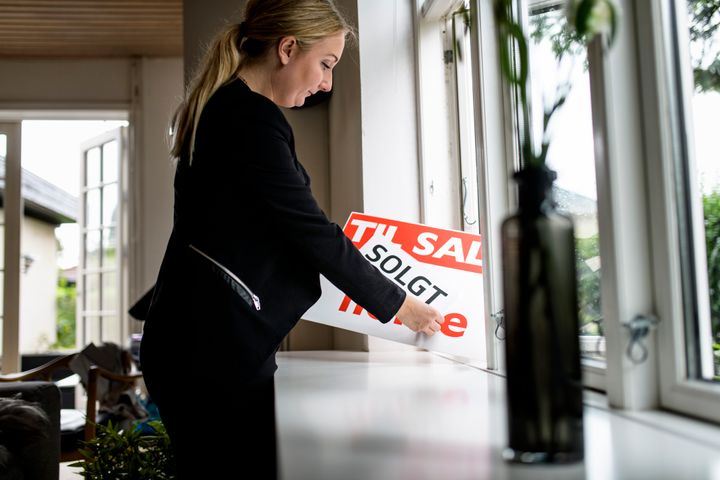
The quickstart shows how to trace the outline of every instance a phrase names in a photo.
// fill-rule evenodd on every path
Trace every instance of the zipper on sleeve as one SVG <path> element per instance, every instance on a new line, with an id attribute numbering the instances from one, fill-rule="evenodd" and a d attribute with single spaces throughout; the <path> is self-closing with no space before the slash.
<path id="1" fill-rule="evenodd" d="M 251 289 L 236 275 L 232 271 L 190 243 L 189 248 L 190 248 L 211 262 L 211 263 L 239 285 L 244 290 L 251 300 L 257 312 L 261 310 L 261 306 L 259 297 L 253 293 Z"/>

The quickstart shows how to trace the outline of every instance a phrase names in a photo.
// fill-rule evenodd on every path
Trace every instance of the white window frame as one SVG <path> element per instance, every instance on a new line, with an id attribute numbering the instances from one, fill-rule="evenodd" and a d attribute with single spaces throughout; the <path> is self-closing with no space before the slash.
<path id="1" fill-rule="evenodd" d="M 658 314 L 661 321 L 658 327 L 658 349 L 664 353 L 658 359 L 660 389 L 659 404 L 663 407 L 694 416 L 720 421 L 720 384 L 687 378 L 687 340 L 685 334 L 685 310 L 681 279 L 681 259 L 679 234 L 685 228 L 680 223 L 675 188 L 676 182 L 675 155 L 681 155 L 693 163 L 692 144 L 692 127 L 687 109 L 691 102 L 693 83 L 690 62 L 686 3 L 680 2 L 642 0 L 638 8 L 651 22 L 638 22 L 639 49 L 652 53 L 644 56 L 642 86 L 647 152 L 646 158 L 653 246 L 654 287 Z M 707 272 L 701 209 L 694 209 L 692 221 L 697 270 Z M 695 278 L 699 321 L 704 321 L 709 329 L 709 310 L 707 276 L 703 273 Z M 673 52 L 672 35 L 677 30 L 677 59 Z M 699 184 L 691 179 L 691 187 Z M 683 152 L 682 145 L 691 146 Z M 679 124 L 684 116 L 685 125 Z"/>
<path id="2" fill-rule="evenodd" d="M 22 130 L 20 121 L 0 123 L 0 133 L 6 135 L 7 141 L 7 154 L 5 158 L 4 195 L 3 194 L 4 226 L 3 230 L 4 238 L 4 266 L 1 284 L 3 290 L 2 335 L 2 373 L 20 372 L 19 336 L 20 332 L 20 284 L 21 228 L 23 212 L 23 200 L 21 192 L 21 156 Z"/>
<path id="3" fill-rule="evenodd" d="M 93 138 L 82 145 L 81 174 L 82 195 L 79 223 L 80 227 L 80 267 L 78 277 L 77 313 L 77 345 L 84 346 L 93 340 L 88 336 L 87 317 L 100 318 L 100 342 L 109 341 L 123 345 L 130 334 L 128 310 L 128 240 L 127 227 L 128 223 L 127 206 L 128 148 L 128 127 L 118 127 Z M 114 271 L 118 294 L 116 310 L 87 311 L 84 304 L 85 280 L 87 273 L 85 243 L 84 235 L 88 232 L 86 224 L 86 208 L 85 198 L 88 190 L 107 186 L 105 182 L 88 188 L 85 179 L 87 152 L 94 148 L 100 148 L 113 141 L 117 142 L 118 162 L 117 181 L 110 182 L 118 187 L 117 222 L 112 225 L 104 223 L 98 227 L 100 233 L 109 228 L 115 228 L 117 242 L 116 265 L 108 270 L 107 268 L 93 269 L 89 274 L 101 274 L 99 278 Z M 116 315 L 118 324 L 118 331 L 107 334 L 103 331 L 102 318 Z M 99 292 L 102 292 L 102 281 L 100 280 Z M 102 257 L 103 249 L 101 248 L 98 254 Z"/>

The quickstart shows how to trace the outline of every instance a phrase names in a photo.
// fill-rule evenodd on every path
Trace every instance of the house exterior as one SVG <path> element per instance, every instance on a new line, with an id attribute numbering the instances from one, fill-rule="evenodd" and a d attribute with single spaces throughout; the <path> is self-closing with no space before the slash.
<path id="1" fill-rule="evenodd" d="M 22 169 L 22 194 L 24 205 L 24 215 L 22 220 L 21 243 L 20 341 L 19 350 L 21 354 L 44 352 L 56 341 L 56 291 L 59 272 L 57 262 L 59 248 L 54 229 L 62 223 L 76 223 L 79 213 L 79 206 L 77 198 L 34 174 Z M 5 186 L 5 159 L 0 156 L 0 224 L 4 224 L 4 212 L 3 205 Z M 4 238 L 0 235 L 0 252 L 4 252 Z M 0 270 L 4 272 L 4 264 L 0 263 Z M 0 262 L 4 262 L 2 255 Z"/>

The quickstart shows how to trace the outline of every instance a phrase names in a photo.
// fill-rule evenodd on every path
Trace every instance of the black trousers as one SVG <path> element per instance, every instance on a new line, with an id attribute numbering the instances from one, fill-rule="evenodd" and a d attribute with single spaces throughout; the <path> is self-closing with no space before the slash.
<path id="1" fill-rule="evenodd" d="M 158 403 L 160 415 L 170 437 L 176 461 L 178 480 L 222 479 L 277 479 L 277 447 L 274 400 L 274 385 L 271 379 L 233 391 L 226 391 L 225 396 L 210 392 L 205 396 L 179 401 L 175 399 Z"/>
<path id="2" fill-rule="evenodd" d="M 175 458 L 178 480 L 253 479 L 274 480 L 278 479 L 278 464 L 274 385 L 275 360 L 273 355 L 253 378 L 236 376 L 233 369 L 216 365 L 210 369 L 208 364 L 179 366 L 173 342 L 156 335 L 147 324 L 143 336 L 142 360 L 143 374 L 148 392 L 158 408 L 161 419 L 169 435 Z M 153 348 L 155 341 L 159 341 L 164 348 Z"/>

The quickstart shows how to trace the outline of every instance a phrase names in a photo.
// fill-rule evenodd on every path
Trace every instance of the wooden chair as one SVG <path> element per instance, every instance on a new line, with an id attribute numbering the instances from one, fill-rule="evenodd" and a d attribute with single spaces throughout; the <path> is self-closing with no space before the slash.
<path id="1" fill-rule="evenodd" d="M 138 380 L 142 378 L 142 373 L 133 373 L 126 375 L 120 375 L 93 364 L 89 369 L 86 391 L 87 398 L 85 414 L 86 422 L 85 421 L 83 440 L 88 441 L 95 437 L 96 433 L 98 390 L 98 381 L 100 377 L 112 381 L 120 382 L 135 386 Z M 38 367 L 22 372 L 0 375 L 0 382 L 12 382 L 36 380 L 56 381 L 59 379 L 53 379 L 53 373 L 60 369 L 70 369 L 70 363 L 77 354 L 74 353 L 59 357 Z M 75 445 L 73 449 L 66 451 L 61 451 L 60 462 L 73 461 L 83 459 L 78 450 L 80 445 Z M 132 362 L 128 352 L 127 362 Z"/>

